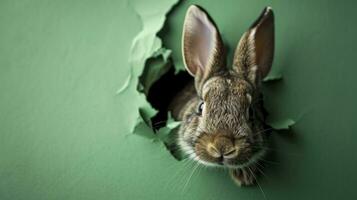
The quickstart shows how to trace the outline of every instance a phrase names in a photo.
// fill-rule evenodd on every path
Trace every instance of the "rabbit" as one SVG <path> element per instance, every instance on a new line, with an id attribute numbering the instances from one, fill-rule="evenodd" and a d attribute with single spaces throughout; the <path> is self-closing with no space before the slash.
<path id="1" fill-rule="evenodd" d="M 191 5 L 187 11 L 183 25 L 182 46 L 183 61 L 187 72 L 194 77 L 194 81 L 186 86 L 172 101 L 169 109 L 176 120 L 182 121 L 177 133 L 177 145 L 188 157 L 206 166 L 220 166 L 227 169 L 235 183 L 241 187 L 256 184 L 256 176 L 260 170 L 258 166 L 260 160 L 266 155 L 267 137 L 267 126 L 264 122 L 265 116 L 262 104 L 261 83 L 263 78 L 267 76 L 272 65 L 274 53 L 274 15 L 271 7 L 266 7 L 259 17 L 243 35 L 238 44 L 234 54 L 233 67 L 227 68 L 225 60 L 225 51 L 219 31 L 214 22 L 204 9 L 196 5 Z"/>

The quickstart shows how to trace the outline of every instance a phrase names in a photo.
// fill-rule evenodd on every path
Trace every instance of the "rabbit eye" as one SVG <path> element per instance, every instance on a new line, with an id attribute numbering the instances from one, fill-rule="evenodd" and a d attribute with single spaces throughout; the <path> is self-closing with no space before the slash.
<path id="1" fill-rule="evenodd" d="M 204 108 L 204 102 L 202 101 L 198 106 L 197 110 L 197 114 L 202 115 L 202 112 Z"/>

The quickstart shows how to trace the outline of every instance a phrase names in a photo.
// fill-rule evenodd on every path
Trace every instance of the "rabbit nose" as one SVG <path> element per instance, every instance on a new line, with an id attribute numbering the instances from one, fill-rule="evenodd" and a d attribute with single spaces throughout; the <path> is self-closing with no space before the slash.
<path id="1" fill-rule="evenodd" d="M 207 150 L 206 148 L 208 154 L 213 157 L 215 158 L 219 158 L 222 157 L 222 153 L 221 152 L 213 143 L 209 143 L 207 146 Z"/>
<path id="2" fill-rule="evenodd" d="M 238 153 L 237 149 L 229 138 L 224 138 L 223 137 L 215 139 L 213 143 L 209 143 L 207 146 L 207 153 L 211 156 L 215 158 L 232 158 L 236 157 Z"/>
<path id="3" fill-rule="evenodd" d="M 230 148 L 232 149 L 227 149 L 227 150 L 223 155 L 224 158 L 228 159 L 236 157 L 238 154 L 238 152 L 236 148 L 234 147 Z"/>

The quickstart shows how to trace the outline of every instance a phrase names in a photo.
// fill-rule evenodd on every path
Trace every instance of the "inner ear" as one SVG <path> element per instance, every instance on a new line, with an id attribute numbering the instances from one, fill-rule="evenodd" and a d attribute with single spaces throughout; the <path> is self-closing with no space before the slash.
<path id="1" fill-rule="evenodd" d="M 221 38 L 218 30 L 215 25 L 213 21 L 203 9 L 193 4 L 188 10 L 185 19 L 183 32 L 182 45 L 184 63 L 186 68 L 191 75 L 196 75 L 197 71 L 199 70 L 206 74 L 210 72 L 223 65 L 224 58 L 222 58 L 223 52 L 223 47 Z"/>
<path id="2" fill-rule="evenodd" d="M 272 9 L 270 7 L 266 7 L 258 19 L 253 25 L 253 28 L 251 32 L 251 37 L 254 37 L 255 55 L 256 64 L 258 65 L 260 74 L 263 79 L 269 72 L 272 65 L 274 53 L 274 17 Z"/>
<path id="3" fill-rule="evenodd" d="M 234 57 L 233 65 L 233 69 L 240 74 L 242 74 L 246 77 L 253 83 L 257 83 L 269 73 L 273 61 L 274 51 L 274 15 L 272 10 L 269 6 L 263 10 L 263 11 L 259 17 L 242 37 L 237 47 Z"/>

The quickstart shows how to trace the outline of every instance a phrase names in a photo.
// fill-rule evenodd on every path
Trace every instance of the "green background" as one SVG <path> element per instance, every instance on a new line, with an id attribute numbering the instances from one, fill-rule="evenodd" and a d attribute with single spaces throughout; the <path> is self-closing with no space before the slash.
<path id="1" fill-rule="evenodd" d="M 137 106 L 133 100 L 136 95 L 135 85 L 130 85 L 127 92 L 117 95 L 116 91 L 123 85 L 130 71 L 128 60 L 132 40 L 141 29 L 141 21 L 128 1 L 39 1 L 1 0 L 0 8 L 0 199 L 226 199 L 265 199 L 259 187 L 237 188 L 222 170 L 201 167 L 191 173 L 196 164 L 177 161 L 159 144 L 130 133 L 132 123 L 137 117 Z M 269 164 L 259 182 L 267 199 L 356 199 L 357 137 L 356 117 L 357 113 L 356 55 L 357 49 L 356 4 L 351 1 L 309 1 L 217 0 L 206 1 L 202 0 L 181 2 L 170 14 L 164 29 L 161 33 L 165 46 L 172 49 L 175 64 L 181 64 L 180 37 L 184 14 L 188 6 L 193 3 L 204 6 L 215 20 L 229 49 L 229 63 L 234 48 L 241 35 L 266 5 L 271 5 L 275 11 L 276 23 L 276 54 L 273 69 L 279 71 L 284 75 L 283 81 L 265 85 L 266 106 L 274 118 L 292 117 L 298 121 L 291 131 L 272 134 L 274 149 L 274 163 Z M 144 1 L 138 2 L 145 8 L 154 10 L 158 5 L 171 4 L 168 0 Z"/>

